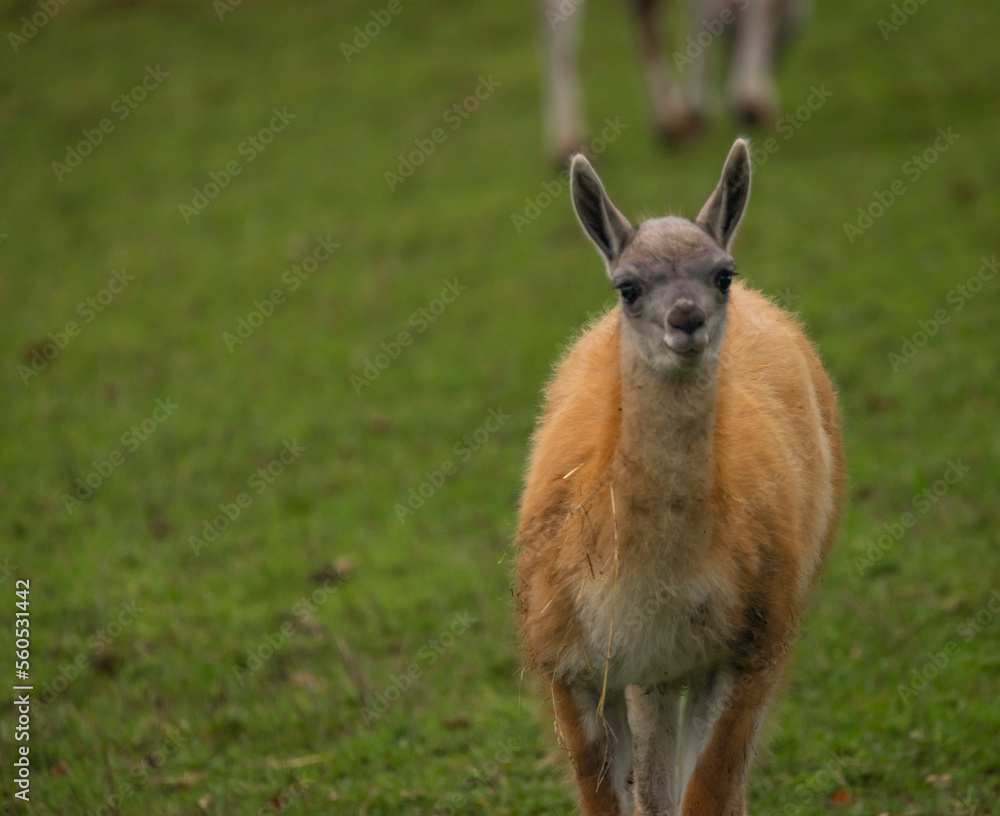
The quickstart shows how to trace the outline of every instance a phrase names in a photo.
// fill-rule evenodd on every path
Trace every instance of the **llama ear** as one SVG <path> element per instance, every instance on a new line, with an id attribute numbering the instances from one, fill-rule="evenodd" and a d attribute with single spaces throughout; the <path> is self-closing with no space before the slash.
<path id="1" fill-rule="evenodd" d="M 578 154 L 573 157 L 570 172 L 571 195 L 575 212 L 585 231 L 610 266 L 617 260 L 633 232 L 632 226 L 610 201 L 598 176 L 585 156 Z"/>
<path id="2" fill-rule="evenodd" d="M 748 142 L 741 138 L 735 141 L 726 160 L 719 183 L 697 217 L 696 223 L 703 227 L 722 248 L 727 251 L 739 224 L 750 194 L 751 178 L 751 168 Z"/>

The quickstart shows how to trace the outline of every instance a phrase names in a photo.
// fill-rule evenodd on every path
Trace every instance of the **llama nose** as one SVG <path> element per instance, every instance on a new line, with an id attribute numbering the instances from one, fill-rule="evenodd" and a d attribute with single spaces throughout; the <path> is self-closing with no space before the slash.
<path id="1" fill-rule="evenodd" d="M 706 318 L 704 310 L 692 303 L 682 303 L 674 306 L 668 314 L 667 320 L 669 325 L 684 332 L 689 335 L 694 334 L 697 329 L 704 325 Z"/>

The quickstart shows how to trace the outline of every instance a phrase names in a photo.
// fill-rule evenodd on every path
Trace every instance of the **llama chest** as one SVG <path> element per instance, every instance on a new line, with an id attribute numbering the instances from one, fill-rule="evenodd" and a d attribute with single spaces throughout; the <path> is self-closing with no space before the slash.
<path id="1" fill-rule="evenodd" d="M 727 621 L 725 593 L 703 577 L 686 576 L 682 581 L 670 575 L 651 571 L 620 580 L 615 592 L 613 579 L 589 584 L 580 593 L 576 610 L 582 633 L 581 641 L 567 656 L 565 668 L 574 673 L 593 672 L 603 679 L 605 662 L 608 661 L 608 683 L 616 687 L 632 684 L 649 685 L 684 681 L 689 675 L 703 671 L 724 656 L 731 629 Z"/>

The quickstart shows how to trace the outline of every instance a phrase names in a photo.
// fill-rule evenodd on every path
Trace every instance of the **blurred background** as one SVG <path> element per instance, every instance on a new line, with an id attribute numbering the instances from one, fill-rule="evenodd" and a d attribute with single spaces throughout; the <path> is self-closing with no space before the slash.
<path id="1" fill-rule="evenodd" d="M 526 446 L 549 368 L 580 325 L 613 302 L 600 261 L 576 225 L 559 171 L 542 149 L 540 19 L 531 4 L 417 0 L 262 3 L 38 0 L 2 4 L 0 89 L 0 657 L 0 786 L 5 814 L 536 814 L 571 811 L 572 796 L 550 755 L 552 728 L 520 666 L 509 591 L 510 549 Z M 734 251 L 744 280 L 800 315 L 841 391 L 850 476 L 850 506 L 752 775 L 750 809 L 761 814 L 999 814 L 1000 650 L 998 353 L 1000 180 L 1000 11 L 985 0 L 819 3 L 779 69 L 780 115 L 772 130 L 746 130 L 756 146 L 754 193 Z M 592 0 L 582 12 L 581 68 L 592 158 L 614 201 L 628 216 L 698 213 L 739 130 L 725 114 L 718 76 L 701 140 L 668 148 L 652 132 L 627 4 Z M 30 805 L 14 800 L 15 727 L 15 612 L 30 602 Z M 673 8 L 667 63 L 690 34 Z"/>

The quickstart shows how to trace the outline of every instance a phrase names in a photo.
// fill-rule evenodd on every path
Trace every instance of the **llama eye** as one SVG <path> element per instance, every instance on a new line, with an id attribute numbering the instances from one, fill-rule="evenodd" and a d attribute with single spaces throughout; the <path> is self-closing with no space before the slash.
<path id="1" fill-rule="evenodd" d="M 635 283 L 630 281 L 626 281 L 615 287 L 620 293 L 624 302 L 628 305 L 633 305 L 641 294 L 641 288 Z"/>
<path id="2" fill-rule="evenodd" d="M 716 280 L 716 284 L 720 291 L 724 293 L 729 289 L 732 282 L 732 278 L 738 273 L 729 271 L 723 271 L 718 276 Z"/>

